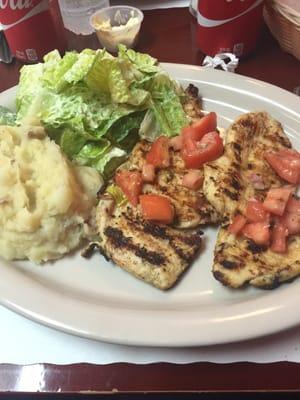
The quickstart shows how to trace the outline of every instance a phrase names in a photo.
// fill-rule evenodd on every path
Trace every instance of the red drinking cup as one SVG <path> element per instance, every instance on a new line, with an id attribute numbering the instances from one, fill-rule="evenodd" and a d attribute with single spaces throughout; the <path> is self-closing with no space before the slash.
<path id="1" fill-rule="evenodd" d="M 263 19 L 263 6 L 264 0 L 198 0 L 197 25 L 197 45 L 202 52 L 213 57 L 216 53 L 230 52 L 241 58 L 253 52 L 258 42 L 261 30 Z"/>
<path id="2" fill-rule="evenodd" d="M 40 61 L 45 54 L 54 49 L 58 49 L 61 53 L 65 50 L 66 44 L 63 29 L 60 25 L 60 18 L 53 13 L 54 3 L 50 0 L 0 0 L 0 26 L 4 32 L 6 38 L 11 52 L 15 57 L 25 62 L 35 62 Z"/>

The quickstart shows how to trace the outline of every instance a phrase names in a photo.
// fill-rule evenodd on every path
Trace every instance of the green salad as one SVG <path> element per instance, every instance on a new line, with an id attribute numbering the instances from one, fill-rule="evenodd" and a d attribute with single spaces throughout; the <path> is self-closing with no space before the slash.
<path id="1" fill-rule="evenodd" d="M 49 136 L 55 140 L 70 159 L 79 164 L 94 167 L 107 178 L 126 157 L 136 142 L 142 137 L 152 141 L 162 134 L 169 136 L 177 135 L 187 123 L 187 118 L 182 107 L 183 90 L 159 65 L 156 59 L 146 54 L 138 53 L 120 44 L 118 54 L 115 58 L 104 49 L 98 50 L 85 49 L 81 53 L 67 52 L 62 58 L 56 50 L 45 55 L 43 63 L 22 66 L 16 102 L 17 113 L 16 124 L 44 125 Z"/>

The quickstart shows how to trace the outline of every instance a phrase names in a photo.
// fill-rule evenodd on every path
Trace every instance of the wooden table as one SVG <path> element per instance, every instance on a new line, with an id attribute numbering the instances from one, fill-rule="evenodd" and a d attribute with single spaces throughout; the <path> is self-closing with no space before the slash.
<path id="1" fill-rule="evenodd" d="M 212 392 L 239 391 L 288 391 L 300 390 L 300 365 L 285 362 L 263 365 L 247 363 L 226 364 L 198 363 L 183 365 L 175 365 L 163 363 L 139 366 L 121 363 L 102 366 L 83 364 L 61 366 L 55 365 L 23 366 L 0 364 L 0 391 L 26 390 L 18 384 L 20 374 L 26 372 L 36 384 L 30 390 L 50 392 L 71 392 L 88 391 L 108 393 L 167 391 Z M 197 48 L 195 42 L 196 22 L 187 9 L 150 10 L 145 13 L 145 17 L 137 50 L 148 53 L 164 62 L 168 62 L 201 65 L 204 56 Z M 300 62 L 281 50 L 265 27 L 257 50 L 254 55 L 240 62 L 237 73 L 265 81 L 290 91 L 300 86 Z M 17 84 L 21 63 L 16 61 L 10 65 L 0 64 L 0 92 Z M 66 31 L 69 49 L 80 50 L 88 46 L 94 49 L 99 47 L 97 39 L 94 35 L 86 37 L 78 37 Z"/>

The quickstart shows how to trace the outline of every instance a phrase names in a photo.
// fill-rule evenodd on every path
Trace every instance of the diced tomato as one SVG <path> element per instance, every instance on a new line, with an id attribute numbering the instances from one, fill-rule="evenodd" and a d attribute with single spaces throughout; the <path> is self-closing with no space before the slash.
<path id="1" fill-rule="evenodd" d="M 174 208 L 170 200 L 166 197 L 158 195 L 150 194 L 144 194 L 139 196 L 140 203 L 143 217 L 147 220 L 168 224 L 172 222 L 174 218 Z"/>
<path id="2" fill-rule="evenodd" d="M 183 143 L 183 136 L 181 135 L 177 135 L 179 136 L 172 137 L 169 141 L 170 147 L 177 151 L 181 150 Z"/>
<path id="3" fill-rule="evenodd" d="M 151 164 L 145 163 L 142 168 L 142 177 L 144 182 L 153 182 L 155 179 L 155 167 Z"/>
<path id="4" fill-rule="evenodd" d="M 237 235 L 241 232 L 243 228 L 246 224 L 247 220 L 246 219 L 243 215 L 239 214 L 234 217 L 232 222 L 228 227 L 229 234 L 230 233 L 236 235 Z"/>
<path id="5" fill-rule="evenodd" d="M 278 152 L 268 152 L 264 154 L 265 158 L 270 165 L 279 176 L 283 179 L 290 183 L 295 184 L 300 183 L 300 154 L 293 150 L 285 149 L 287 150 L 282 150 Z"/>
<path id="6" fill-rule="evenodd" d="M 187 168 L 191 168 L 196 169 L 201 167 L 204 163 L 215 160 L 223 154 L 224 147 L 223 142 L 221 138 L 217 132 L 210 132 L 206 134 L 202 138 L 198 143 L 190 138 L 184 140 L 183 147 L 181 153 L 183 159 Z"/>
<path id="7" fill-rule="evenodd" d="M 269 244 L 270 236 L 269 224 L 265 222 L 252 222 L 254 223 L 250 223 L 246 224 L 242 230 L 243 235 L 252 240 L 257 244 L 260 245 L 267 245 Z"/>
<path id="8" fill-rule="evenodd" d="M 248 201 L 245 214 L 246 214 L 247 219 L 252 222 L 260 222 L 267 221 L 269 218 L 269 213 L 265 210 L 262 202 L 254 198 Z"/>
<path id="9" fill-rule="evenodd" d="M 142 191 L 143 182 L 141 173 L 136 171 L 130 171 L 122 170 L 116 173 L 115 180 L 116 184 L 120 187 L 130 203 L 134 206 L 138 205 L 139 196 Z"/>
<path id="10" fill-rule="evenodd" d="M 296 198 L 293 196 L 291 196 L 288 201 L 286 207 L 286 211 L 290 213 L 300 214 L 300 200 Z"/>
<path id="11" fill-rule="evenodd" d="M 282 217 L 282 221 L 287 228 L 290 235 L 299 234 L 300 232 L 300 214 L 286 212 Z"/>
<path id="12" fill-rule="evenodd" d="M 291 195 L 294 190 L 294 188 L 290 186 L 285 186 L 287 187 L 274 188 L 269 190 L 267 194 L 266 198 L 263 203 L 263 206 L 265 210 L 270 212 L 275 215 L 282 216 L 285 210 L 288 201 Z"/>
<path id="13" fill-rule="evenodd" d="M 280 218 L 279 218 L 277 219 L 276 219 L 275 223 L 272 229 L 271 236 L 271 244 L 270 249 L 275 252 L 280 253 L 285 253 L 287 249 L 287 242 L 288 230 L 287 228 Z"/>
<path id="14" fill-rule="evenodd" d="M 210 113 L 206 115 L 196 122 L 195 122 L 189 126 L 183 128 L 182 131 L 182 135 L 184 140 L 188 138 L 192 139 L 194 141 L 200 141 L 204 135 L 210 132 L 215 131 L 216 131 L 217 125 L 217 116 L 215 112 L 210 112 Z"/>
<path id="15" fill-rule="evenodd" d="M 277 153 L 280 157 L 290 161 L 292 166 L 300 168 L 300 154 L 298 151 L 291 149 L 285 149 L 281 150 Z"/>
<path id="16" fill-rule="evenodd" d="M 183 176 L 182 181 L 182 185 L 187 188 L 194 190 L 197 190 L 202 187 L 204 178 L 203 173 L 202 174 L 200 170 L 190 170 Z"/>
<path id="17" fill-rule="evenodd" d="M 149 151 L 146 156 L 146 159 L 147 163 L 154 165 L 154 167 L 163 168 L 167 167 L 170 165 L 169 144 L 169 140 L 168 138 L 164 136 L 160 136 L 159 138 L 154 141 Z"/>

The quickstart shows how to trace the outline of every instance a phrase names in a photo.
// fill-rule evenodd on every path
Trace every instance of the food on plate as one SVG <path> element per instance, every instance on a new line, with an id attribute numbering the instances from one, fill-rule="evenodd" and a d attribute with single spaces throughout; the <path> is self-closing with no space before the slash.
<path id="1" fill-rule="evenodd" d="M 16 114 L 7 108 L 0 105 L 0 126 L 3 125 L 8 125 L 12 126 L 15 125 L 16 115 Z"/>
<path id="2" fill-rule="evenodd" d="M 167 151 L 168 157 L 168 162 L 165 167 L 156 168 L 155 177 L 152 183 L 146 180 L 141 191 L 145 194 L 152 194 L 161 195 L 169 198 L 175 209 L 176 218 L 173 225 L 179 228 L 193 228 L 200 225 L 216 223 L 221 219 L 213 206 L 207 201 L 203 193 L 202 185 L 203 179 L 203 170 L 197 170 L 197 181 L 202 184 L 194 189 L 186 186 L 187 175 L 195 170 L 189 171 L 185 166 L 179 151 L 175 151 L 169 147 Z M 131 155 L 125 165 L 128 169 L 142 171 L 145 167 L 153 164 L 148 164 L 147 157 L 154 145 L 142 139 L 134 148 Z"/>
<path id="3" fill-rule="evenodd" d="M 215 161 L 204 166 L 205 179 L 203 186 L 204 192 L 207 198 L 210 202 L 223 217 L 225 221 L 232 217 L 238 207 L 241 208 L 245 207 L 247 200 L 257 194 L 261 198 L 271 186 L 282 186 L 284 182 L 269 165 L 265 160 L 264 154 L 270 150 L 277 151 L 292 147 L 280 124 L 265 112 L 259 112 L 257 113 L 250 113 L 242 115 L 236 119 L 226 132 L 225 149 L 224 156 Z"/>
<path id="4" fill-rule="evenodd" d="M 20 127 L 0 126 L 0 255 L 6 259 L 28 259 L 38 263 L 59 258 L 78 246 L 86 235 L 85 226 L 96 203 L 96 194 L 101 184 L 100 176 L 97 171 L 88 167 L 73 167 L 56 144 L 47 137 L 42 127 Z"/>
<path id="5" fill-rule="evenodd" d="M 300 236 L 294 235 L 300 232 L 300 221 L 299 217 L 300 201 L 295 197 L 296 185 L 291 185 L 286 174 L 279 173 L 278 165 L 270 161 L 269 153 L 278 156 L 284 165 L 285 171 L 298 169 L 300 175 L 299 154 L 291 149 L 291 145 L 280 124 L 265 112 L 242 114 L 231 126 L 227 131 L 224 155 L 215 161 L 204 165 L 204 192 L 207 198 L 223 217 L 223 224 L 218 233 L 214 256 L 213 273 L 215 278 L 227 286 L 234 288 L 242 287 L 247 283 L 254 286 L 264 288 L 272 288 L 284 281 L 290 280 L 300 274 Z M 300 182 L 294 179 L 293 183 Z"/>
<path id="6" fill-rule="evenodd" d="M 175 209 L 176 217 L 174 221 L 174 226 L 181 228 L 193 228 L 201 225 L 218 223 L 220 216 L 213 206 L 207 201 L 202 189 L 203 179 L 203 167 L 196 170 L 187 168 L 182 155 L 182 151 L 184 144 L 184 135 L 188 127 L 183 129 L 181 134 L 170 139 L 162 135 L 152 143 L 142 139 L 134 148 L 126 164 L 126 169 L 142 171 L 142 177 L 147 169 L 151 169 L 150 180 L 147 175 L 142 190 L 144 194 L 156 194 L 168 197 L 171 201 Z M 199 102 L 198 89 L 190 84 L 186 90 L 187 97 L 184 104 L 184 108 L 187 114 L 191 119 L 191 123 L 188 128 L 191 133 L 195 128 L 199 133 L 200 121 L 207 121 L 207 116 L 204 116 Z M 214 118 L 214 125 L 202 128 L 202 132 L 210 131 L 210 129 L 216 129 L 216 118 Z M 152 168 L 150 166 L 154 167 L 154 177 Z M 202 136 L 206 136 L 203 132 Z"/>
<path id="7" fill-rule="evenodd" d="M 127 162 L 118 168 L 111 184 L 106 192 L 100 199 L 97 209 L 96 217 L 99 237 L 99 243 L 92 242 L 90 247 L 98 247 L 103 255 L 137 277 L 161 289 L 167 289 L 173 286 L 182 274 L 191 264 L 199 252 L 201 244 L 201 232 L 197 231 L 200 225 L 215 223 L 219 221 L 220 217 L 213 207 L 207 202 L 202 190 L 203 178 L 203 169 L 192 170 L 187 168 L 183 159 L 181 151 L 185 141 L 184 128 L 180 136 L 172 138 L 162 135 L 152 143 L 142 139 L 134 148 Z M 207 116 L 202 115 L 197 98 L 198 92 L 190 86 L 187 91 L 189 100 L 185 104 L 185 108 L 192 118 L 189 127 L 189 131 L 193 136 L 195 128 L 199 134 L 200 121 L 205 121 L 200 133 L 204 137 L 210 134 L 210 129 L 216 129 L 216 119 L 213 115 L 214 122 L 211 127 L 206 124 Z M 192 139 L 198 144 L 198 138 Z"/>
<path id="8" fill-rule="evenodd" d="M 0 144 L 2 168 L 0 174 L 2 180 L 0 250 L 5 259 L 26 258 L 38 262 L 59 257 L 76 247 L 88 234 L 85 228 L 90 225 L 97 231 L 84 254 L 97 247 L 103 255 L 134 275 L 161 289 L 172 288 L 200 252 L 202 232 L 198 229 L 213 224 L 220 224 L 214 255 L 213 272 L 215 278 L 227 286 L 237 288 L 249 283 L 255 287 L 269 288 L 300 274 L 300 201 L 296 194 L 300 179 L 300 153 L 293 149 L 279 122 L 265 112 L 254 112 L 241 115 L 225 133 L 218 125 L 215 111 L 203 112 L 196 86 L 190 85 L 185 89 L 172 79 L 150 55 L 139 53 L 120 45 L 116 57 L 104 50 L 85 49 L 81 53 L 67 52 L 62 58 L 56 50 L 46 55 L 42 63 L 22 67 L 16 102 L 16 113 L 0 106 L 0 124 L 6 124 Z M 105 181 L 100 194 L 101 181 L 99 172 Z"/>
<path id="9" fill-rule="evenodd" d="M 100 199 L 97 209 L 97 224 L 100 241 L 96 244 L 104 256 L 109 259 L 128 272 L 160 289 L 167 289 L 173 286 L 182 274 L 191 264 L 198 254 L 201 246 L 201 233 L 194 231 L 188 231 L 176 229 L 168 225 L 161 225 L 145 219 L 142 215 L 138 207 L 134 207 L 128 202 L 117 205 L 112 197 L 105 195 Z M 95 242 L 90 245 L 95 246 Z"/>
<path id="10" fill-rule="evenodd" d="M 184 109 L 185 95 L 183 90 L 160 66 L 154 58 L 146 54 L 138 53 L 120 44 L 116 58 L 103 49 L 99 50 L 84 49 L 81 53 L 67 52 L 62 58 L 56 50 L 46 55 L 43 63 L 23 66 L 20 75 L 20 81 L 16 100 L 17 116 L 16 122 L 44 126 L 48 135 L 57 142 L 67 156 L 77 164 L 90 166 L 98 170 L 105 178 L 109 178 L 115 170 L 126 158 L 140 137 L 153 141 L 163 132 L 167 137 L 176 136 L 189 121 Z"/>

